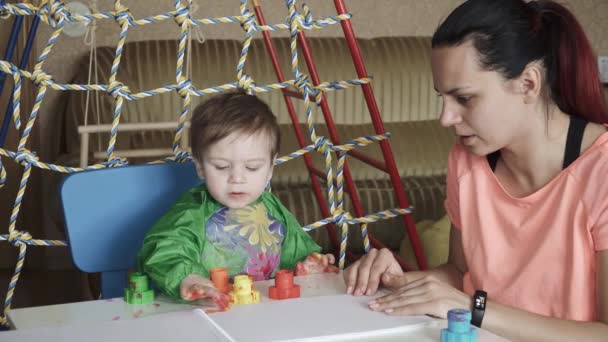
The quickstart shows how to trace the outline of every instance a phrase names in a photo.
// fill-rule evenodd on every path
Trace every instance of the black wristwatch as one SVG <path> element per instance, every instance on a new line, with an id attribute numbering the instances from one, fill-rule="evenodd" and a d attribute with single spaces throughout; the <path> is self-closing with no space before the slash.
<path id="1" fill-rule="evenodd" d="M 487 299 L 487 293 L 481 290 L 477 290 L 473 297 L 473 308 L 472 313 L 471 324 L 478 327 L 482 327 L 481 326 L 485 311 Z"/>

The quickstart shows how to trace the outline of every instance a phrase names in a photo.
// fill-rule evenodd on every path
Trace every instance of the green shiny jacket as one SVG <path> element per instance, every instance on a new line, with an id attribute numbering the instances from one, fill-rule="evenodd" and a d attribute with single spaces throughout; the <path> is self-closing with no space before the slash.
<path id="1" fill-rule="evenodd" d="M 202 260 L 203 250 L 207 248 L 212 248 L 211 243 L 206 240 L 205 225 L 209 218 L 223 206 L 211 196 L 205 186 L 201 185 L 190 190 L 183 194 L 177 201 L 160 219 L 147 234 L 137 258 L 137 267 L 139 271 L 145 272 L 160 290 L 174 299 L 180 300 L 180 283 L 187 275 L 196 274 L 209 279 L 209 269 L 215 266 L 208 260 Z M 280 202 L 275 196 L 265 191 L 255 203 L 263 202 L 269 214 L 282 223 L 285 228 L 285 236 L 282 244 L 279 268 L 293 270 L 298 262 L 303 260 L 310 254 L 314 252 L 320 252 L 321 248 L 313 240 L 302 228 L 295 218 Z"/>

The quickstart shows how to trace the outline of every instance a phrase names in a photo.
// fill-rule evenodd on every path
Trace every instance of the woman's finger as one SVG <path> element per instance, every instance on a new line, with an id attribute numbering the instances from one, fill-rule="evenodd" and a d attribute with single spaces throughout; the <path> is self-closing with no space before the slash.
<path id="1" fill-rule="evenodd" d="M 379 297 L 369 302 L 370 305 L 375 304 L 384 305 L 401 299 L 407 297 L 414 297 L 418 296 L 421 297 L 429 295 L 429 288 L 424 284 L 420 284 L 417 286 L 412 288 L 406 289 L 401 289 L 381 297 Z"/>
<path id="2" fill-rule="evenodd" d="M 421 302 L 417 303 L 414 303 L 407 305 L 400 306 L 393 308 L 385 310 L 383 311 L 388 315 L 400 316 L 407 315 L 421 315 L 428 314 L 432 313 L 435 306 L 435 304 L 431 302 Z"/>
<path id="3" fill-rule="evenodd" d="M 354 288 L 355 288 L 358 275 L 358 272 L 360 261 L 357 261 L 354 263 L 344 271 L 343 276 L 347 290 L 346 289 L 347 294 L 353 294 Z"/>
<path id="4" fill-rule="evenodd" d="M 402 294 L 413 295 L 419 295 L 433 290 L 435 284 L 427 277 L 422 277 L 409 282 L 407 282 L 407 274 L 403 274 L 402 278 L 405 285 L 402 286 L 390 293 L 374 300 L 380 303 L 390 301 Z"/>
<path id="5" fill-rule="evenodd" d="M 361 261 L 358 267 L 357 273 L 357 279 L 353 295 L 357 296 L 365 294 L 368 288 L 368 284 L 370 280 L 370 272 L 375 265 L 378 254 L 378 250 L 372 248 L 367 254 L 360 259 Z"/>
<path id="6" fill-rule="evenodd" d="M 391 252 L 387 249 L 383 249 L 378 252 L 370 271 L 368 285 L 365 294 L 368 295 L 374 295 L 377 291 L 380 284 L 382 275 L 388 270 L 391 263 L 394 258 Z"/>
<path id="7" fill-rule="evenodd" d="M 391 310 L 399 307 L 404 306 L 425 302 L 431 301 L 431 297 L 424 295 L 408 295 L 402 294 L 390 301 L 381 303 L 377 302 L 373 304 L 369 304 L 369 308 L 375 311 L 381 311 L 386 312 L 387 310 Z"/>

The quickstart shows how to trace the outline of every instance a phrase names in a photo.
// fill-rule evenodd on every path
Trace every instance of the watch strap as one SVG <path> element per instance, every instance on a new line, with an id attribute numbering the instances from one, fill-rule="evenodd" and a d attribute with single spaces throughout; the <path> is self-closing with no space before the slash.
<path id="1" fill-rule="evenodd" d="M 485 313 L 487 298 L 487 292 L 480 290 L 476 290 L 473 299 L 473 308 L 472 313 L 471 324 L 478 327 L 481 327 L 482 321 Z"/>

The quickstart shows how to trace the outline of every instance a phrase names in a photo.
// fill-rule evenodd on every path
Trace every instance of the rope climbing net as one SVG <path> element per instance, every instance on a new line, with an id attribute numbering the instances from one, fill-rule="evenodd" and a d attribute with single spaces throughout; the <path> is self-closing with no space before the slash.
<path id="1" fill-rule="evenodd" d="M 71 173 L 87 170 L 126 166 L 128 161 L 114 153 L 124 100 L 131 101 L 175 91 L 181 98 L 181 106 L 172 147 L 173 156 L 152 163 L 191 161 L 189 152 L 181 149 L 180 143 L 191 104 L 191 96 L 204 96 L 241 88 L 251 94 L 294 88 L 301 94 L 305 102 L 306 119 L 312 144 L 277 160 L 275 164 L 281 164 L 315 150 L 323 155 L 325 164 L 327 195 L 331 216 L 304 227 L 308 231 L 333 223 L 339 227 L 341 232 L 339 263 L 340 269 L 344 266 L 349 224 L 360 224 L 365 250 L 369 252 L 370 244 L 367 231 L 367 223 L 411 213 L 411 208 L 391 209 L 357 218 L 353 218 L 344 208 L 344 164 L 347 151 L 389 138 L 390 133 L 359 137 L 341 145 L 335 145 L 326 137 L 317 135 L 313 118 L 313 110 L 320 102 L 324 93 L 370 83 L 370 78 L 323 82 L 315 86 L 299 68 L 297 33 L 303 30 L 319 29 L 352 18 L 350 13 L 313 20 L 310 9 L 304 4 L 301 11 L 296 8 L 296 0 L 285 0 L 289 15 L 285 22 L 274 25 L 259 25 L 254 14 L 249 9 L 249 0 L 240 0 L 240 15 L 205 19 L 196 19 L 191 17 L 192 0 L 174 0 L 175 10 L 148 18 L 135 19 L 129 9 L 118 0 L 114 0 L 114 11 L 81 15 L 72 13 L 61 0 L 41 0 L 37 6 L 25 3 L 0 5 L 0 13 L 16 16 L 36 16 L 54 30 L 36 62 L 32 72 L 22 70 L 8 61 L 0 60 L 0 70 L 14 79 L 12 121 L 20 136 L 16 152 L 0 148 L 0 155 L 11 159 L 22 166 L 23 170 L 10 218 L 7 234 L 0 235 L 0 240 L 7 241 L 19 250 L 16 266 L 9 284 L 4 304 L 4 314 L 0 318 L 0 324 L 7 325 L 6 314 L 10 309 L 14 293 L 25 259 L 27 246 L 67 246 L 66 241 L 35 239 L 26 231 L 17 227 L 17 220 L 33 167 L 63 173 Z M 82 168 L 62 166 L 40 161 L 36 154 L 28 149 L 28 138 L 39 114 L 41 105 L 49 88 L 60 91 L 98 91 L 107 93 L 114 99 L 114 111 L 106 157 L 104 162 Z M 65 25 L 72 22 L 91 22 L 103 19 L 113 19 L 121 28 L 108 84 L 59 84 L 42 69 Z M 117 79 L 124 45 L 130 28 L 158 22 L 171 19 L 180 27 L 175 84 L 135 93 Z M 237 81 L 204 89 L 197 89 L 184 71 L 188 34 L 192 27 L 223 23 L 239 23 L 245 32 L 240 56 L 236 69 Z M 275 84 L 257 85 L 252 77 L 244 72 L 251 42 L 257 32 L 287 30 L 290 34 L 291 66 L 293 79 Z M 29 79 L 35 86 L 37 92 L 32 109 L 24 126 L 21 120 L 21 92 L 23 79 Z M 0 159 L 0 187 L 6 183 L 7 175 Z"/>

